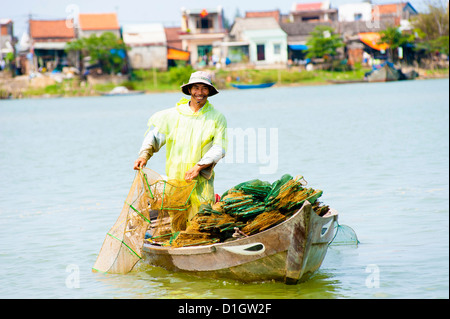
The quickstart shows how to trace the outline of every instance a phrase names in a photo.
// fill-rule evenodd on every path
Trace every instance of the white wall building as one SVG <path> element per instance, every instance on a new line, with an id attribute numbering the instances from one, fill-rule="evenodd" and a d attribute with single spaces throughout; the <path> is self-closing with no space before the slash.
<path id="1" fill-rule="evenodd" d="M 264 65 L 283 64 L 287 63 L 287 34 L 280 27 L 274 18 L 236 18 L 235 22 L 230 32 L 230 34 L 237 45 L 242 46 L 248 45 L 248 56 L 249 62 L 258 65 Z M 231 46 L 227 49 L 230 50 Z"/>
<path id="2" fill-rule="evenodd" d="M 338 6 L 338 19 L 340 22 L 363 21 L 370 21 L 372 18 L 372 4 L 367 2 L 363 2 L 361 3 L 353 3 L 345 4 Z"/>
<path id="3" fill-rule="evenodd" d="M 165 31 L 163 25 L 158 23 L 153 23 L 149 24 L 128 24 L 123 26 L 122 33 L 124 43 L 131 48 L 127 52 L 129 59 L 132 69 L 147 69 L 156 68 L 162 70 L 166 70 L 168 66 L 167 57 L 167 41 Z"/>

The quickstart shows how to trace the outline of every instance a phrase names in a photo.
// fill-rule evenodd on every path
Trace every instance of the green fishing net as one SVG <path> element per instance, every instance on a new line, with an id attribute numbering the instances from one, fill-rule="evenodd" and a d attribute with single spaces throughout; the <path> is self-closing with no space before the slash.
<path id="1" fill-rule="evenodd" d="M 357 236 L 356 232 L 350 227 L 346 225 L 342 225 L 338 223 L 336 223 L 335 228 L 335 235 L 330 244 L 331 245 L 357 245 L 360 243 Z"/>
<path id="2" fill-rule="evenodd" d="M 149 169 L 145 168 L 137 172 L 121 212 L 113 227 L 108 231 L 96 261 L 92 269 L 97 272 L 110 273 L 128 273 L 142 257 L 142 248 L 145 238 L 145 234 L 149 227 L 154 227 L 156 232 L 166 221 L 168 215 L 168 225 L 170 229 L 186 226 L 186 218 L 189 207 L 189 198 L 197 183 L 174 180 L 165 181 L 159 174 Z M 157 212 L 158 218 L 152 222 L 150 218 L 150 212 Z"/>
<path id="3" fill-rule="evenodd" d="M 306 181 L 300 176 L 294 177 L 287 174 L 272 183 L 256 179 L 241 183 L 227 190 L 222 196 L 219 202 L 212 204 L 205 204 L 201 205 L 198 212 L 189 222 L 186 230 L 179 232 L 176 236 L 166 237 L 165 241 L 157 240 L 162 238 L 149 238 L 151 242 L 163 245 L 171 245 L 176 247 L 207 244 L 226 241 L 237 235 L 248 236 L 267 229 L 281 223 L 300 209 L 306 200 L 310 202 L 318 215 L 322 216 L 329 211 L 328 206 L 324 206 L 316 200 L 322 195 L 322 191 L 306 187 Z"/>

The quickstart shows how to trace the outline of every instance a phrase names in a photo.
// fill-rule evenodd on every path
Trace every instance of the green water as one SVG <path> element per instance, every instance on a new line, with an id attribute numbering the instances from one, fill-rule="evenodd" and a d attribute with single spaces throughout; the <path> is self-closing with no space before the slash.
<path id="1" fill-rule="evenodd" d="M 357 247 L 330 247 L 320 270 L 307 282 L 292 286 L 271 282 L 247 284 L 229 280 L 205 279 L 140 265 L 138 270 L 127 275 L 103 275 L 90 272 L 106 233 L 118 217 L 134 176 L 132 167 L 144 135 L 148 118 L 154 112 L 174 105 L 182 94 L 157 94 L 122 97 L 102 97 L 0 101 L 0 249 L 0 298 L 246 298 L 277 298 L 290 299 L 313 298 L 449 298 L 448 234 L 449 198 L 449 79 L 370 84 L 359 84 L 222 91 L 210 101 L 226 115 L 229 128 L 267 132 L 277 128 L 276 143 L 266 149 L 273 171 L 260 171 L 268 165 L 258 153 L 259 146 L 246 143 L 244 160 L 223 160 L 216 168 L 216 192 L 220 194 L 240 182 L 256 178 L 272 182 L 286 173 L 304 176 L 310 186 L 324 190 L 321 200 L 340 212 L 340 223 L 354 227 L 362 244 Z M 163 174 L 165 154 L 163 150 L 150 161 L 149 167 Z"/>

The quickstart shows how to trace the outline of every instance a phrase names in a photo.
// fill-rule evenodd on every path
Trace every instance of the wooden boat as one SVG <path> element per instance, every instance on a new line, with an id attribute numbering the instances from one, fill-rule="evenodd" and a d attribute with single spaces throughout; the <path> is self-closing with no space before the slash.
<path id="1" fill-rule="evenodd" d="M 414 71 L 409 72 L 405 74 L 400 69 L 396 69 L 392 63 L 386 62 L 379 67 L 373 69 L 370 73 L 366 74 L 366 78 L 368 82 L 385 82 L 394 81 L 407 80 L 411 80 L 415 79 L 418 75 L 418 73 Z"/>
<path id="2" fill-rule="evenodd" d="M 274 85 L 277 82 L 273 82 L 269 83 L 253 84 L 236 84 L 232 83 L 231 85 L 236 88 L 241 89 L 251 89 L 264 88 L 268 88 Z"/>
<path id="3" fill-rule="evenodd" d="M 383 64 L 379 69 L 374 69 L 371 73 L 367 75 L 367 78 L 368 82 L 382 82 L 395 81 L 399 80 L 400 76 L 399 72 L 391 65 L 387 63 Z"/>
<path id="4" fill-rule="evenodd" d="M 327 214 L 322 217 L 318 216 L 313 210 L 310 203 L 306 201 L 304 205 L 291 217 L 282 223 L 254 235 L 237 239 L 232 241 L 201 246 L 193 246 L 176 248 L 164 246 L 160 246 L 146 242 L 143 246 L 143 261 L 151 265 L 161 267 L 173 271 L 185 272 L 208 277 L 237 279 L 245 282 L 273 280 L 292 284 L 306 280 L 320 267 L 328 249 L 329 244 L 333 239 L 338 216 L 337 212 L 331 209 Z"/>

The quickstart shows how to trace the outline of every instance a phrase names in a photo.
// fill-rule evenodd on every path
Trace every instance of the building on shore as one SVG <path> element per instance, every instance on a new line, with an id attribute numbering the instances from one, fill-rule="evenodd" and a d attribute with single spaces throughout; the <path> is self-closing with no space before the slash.
<path id="1" fill-rule="evenodd" d="M 83 13 L 78 15 L 78 37 L 88 37 L 94 34 L 100 36 L 102 33 L 109 32 L 113 33 L 116 37 L 121 38 L 120 28 L 118 20 L 116 13 Z"/>
<path id="2" fill-rule="evenodd" d="M 231 28 L 227 41 L 221 44 L 222 50 L 222 55 L 228 57 L 231 63 L 249 63 L 257 67 L 282 67 L 286 66 L 287 60 L 287 34 L 280 27 L 274 17 L 260 17 L 258 18 L 237 18 Z"/>
<path id="3" fill-rule="evenodd" d="M 372 15 L 373 15 L 373 21 L 392 20 L 395 26 L 404 26 L 407 22 L 409 20 L 414 16 L 418 14 L 417 10 L 408 2 L 401 2 L 397 3 L 383 4 L 373 5 Z"/>
<path id="4" fill-rule="evenodd" d="M 341 22 L 366 21 L 372 21 L 372 13 L 373 7 L 371 3 L 367 2 L 361 2 L 359 3 L 349 3 L 343 4 L 338 6 L 338 21 Z"/>
<path id="5" fill-rule="evenodd" d="M 280 23 L 281 21 L 281 14 L 279 10 L 275 10 L 271 11 L 247 11 L 245 14 L 245 18 L 264 18 L 271 17 L 275 19 L 277 23 Z"/>
<path id="6" fill-rule="evenodd" d="M 330 1 L 325 1 L 323 2 L 301 3 L 294 3 L 291 10 L 290 14 L 290 18 L 291 22 L 326 22 L 337 21 L 338 17 L 338 10 L 332 7 Z"/>
<path id="7" fill-rule="evenodd" d="M 10 19 L 1 18 L 0 21 L 0 61 L 2 61 L 5 56 L 10 53 L 14 53 L 14 49 L 15 41 L 13 33 L 13 21 Z"/>
<path id="8" fill-rule="evenodd" d="M 223 13 L 223 8 L 219 6 L 216 8 L 192 9 L 181 8 L 181 31 L 180 38 L 182 42 L 182 50 L 190 52 L 190 63 L 195 67 L 202 67 L 214 64 L 220 53 L 218 43 L 222 42 L 227 34 L 227 30 L 224 28 Z"/>
<path id="9" fill-rule="evenodd" d="M 73 64 L 77 59 L 76 53 L 65 53 L 65 45 L 76 38 L 73 20 L 35 20 L 29 19 L 30 49 L 30 59 L 32 62 L 31 71 L 51 71 L 56 69 L 60 70 L 64 66 Z"/>
<path id="10" fill-rule="evenodd" d="M 166 27 L 157 23 L 126 24 L 121 28 L 116 13 L 81 13 L 72 20 L 36 20 L 30 19 L 29 38 L 22 37 L 20 43 L 28 42 L 28 49 L 20 49 L 17 53 L 24 65 L 29 64 L 33 71 L 54 69 L 68 64 L 82 71 L 87 67 L 94 68 L 96 63 L 87 57 L 80 61 L 76 56 L 72 56 L 75 52 L 66 53 L 64 49 L 67 42 L 80 38 L 111 32 L 118 38 L 122 38 L 129 49 L 120 56 L 128 57 L 129 65 L 132 69 L 155 69 L 165 70 L 171 66 L 190 64 L 195 68 L 234 65 L 257 67 L 286 66 L 305 59 L 307 48 L 306 43 L 313 29 L 319 25 L 330 26 L 335 32 L 340 34 L 345 44 L 344 56 L 351 65 L 364 61 L 364 55 L 381 57 L 383 52 L 379 45 L 373 43 L 373 34 L 386 29 L 389 26 L 396 26 L 403 30 L 411 31 L 408 20 L 419 12 L 408 2 L 375 5 L 368 1 L 359 2 L 344 4 L 334 8 L 329 1 L 305 3 L 295 3 L 286 15 L 279 10 L 263 11 L 248 11 L 243 18 L 237 17 L 228 30 L 222 6 L 214 8 L 189 9 L 181 8 L 181 27 Z M 1 18 L 0 49 L 2 56 L 14 49 L 12 31 L 12 20 Z"/>
<path id="11" fill-rule="evenodd" d="M 123 40 L 129 49 L 127 52 L 129 62 L 132 69 L 151 69 L 166 70 L 168 66 L 167 59 L 167 40 L 165 31 L 163 25 L 159 23 L 149 23 L 147 24 L 127 24 L 122 27 L 122 32 Z"/>

